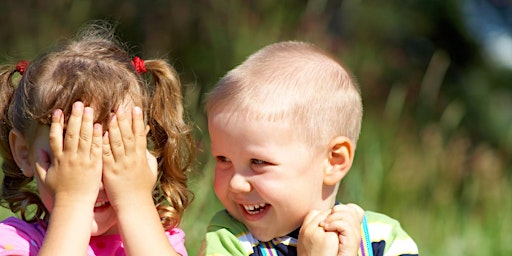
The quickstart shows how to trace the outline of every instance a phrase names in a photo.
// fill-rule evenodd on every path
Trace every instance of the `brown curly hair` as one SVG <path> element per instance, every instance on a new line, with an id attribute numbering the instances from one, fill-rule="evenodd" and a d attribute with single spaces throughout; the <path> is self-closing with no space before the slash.
<path id="1" fill-rule="evenodd" d="M 15 84 L 16 69 L 13 64 L 0 66 L 0 151 L 4 176 L 2 184 L 1 204 L 15 212 L 19 212 L 25 221 L 32 222 L 48 217 L 48 213 L 39 197 L 37 190 L 31 183 L 33 178 L 24 176 L 12 157 L 8 137 L 12 128 L 20 131 L 30 144 L 36 128 L 41 125 L 49 125 L 51 114 L 55 109 L 62 109 L 67 117 L 75 100 L 95 108 L 96 118 L 95 122 L 106 124 L 110 115 L 123 101 L 127 95 L 143 108 L 145 119 L 149 125 L 148 144 L 158 161 L 158 179 L 153 191 L 154 202 L 161 218 L 163 227 L 167 229 L 177 226 L 185 209 L 191 200 L 191 193 L 187 187 L 187 175 L 194 153 L 194 146 L 190 128 L 184 120 L 184 113 L 180 80 L 175 70 L 166 60 L 160 59 L 145 60 L 145 67 L 149 76 L 141 76 L 133 66 L 131 57 L 114 35 L 112 26 L 104 24 L 90 24 L 73 39 L 64 42 L 30 62 L 19 81 Z M 30 214 L 26 208 L 31 205 L 35 205 L 35 214 Z"/>

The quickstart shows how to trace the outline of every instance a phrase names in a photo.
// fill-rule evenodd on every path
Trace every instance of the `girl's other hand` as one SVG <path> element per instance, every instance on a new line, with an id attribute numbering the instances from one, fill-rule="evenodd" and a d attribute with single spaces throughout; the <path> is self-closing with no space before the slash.
<path id="1" fill-rule="evenodd" d="M 134 201 L 142 198 L 142 200 L 152 200 L 152 191 L 156 181 L 157 175 L 157 165 L 156 158 L 147 151 L 147 140 L 142 111 L 140 107 L 135 107 L 129 112 L 120 107 L 109 123 L 108 131 L 103 137 L 103 181 L 112 206 L 117 210 L 121 207 L 125 206 L 132 207 Z"/>

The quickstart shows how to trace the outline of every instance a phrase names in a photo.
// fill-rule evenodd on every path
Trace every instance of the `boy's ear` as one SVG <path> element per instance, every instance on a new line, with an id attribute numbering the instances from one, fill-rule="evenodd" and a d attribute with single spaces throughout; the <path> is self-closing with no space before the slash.
<path id="1" fill-rule="evenodd" d="M 328 152 L 327 167 L 324 174 L 324 179 L 323 181 L 325 185 L 334 186 L 347 174 L 351 167 L 353 161 L 354 153 L 354 146 L 352 142 L 348 137 L 342 136 L 338 136 L 331 140 L 329 144 Z"/>
<path id="2" fill-rule="evenodd" d="M 14 160 L 25 176 L 30 177 L 34 176 L 34 172 L 30 163 L 30 150 L 24 136 L 16 129 L 12 129 L 9 134 L 9 141 L 10 147 Z"/>

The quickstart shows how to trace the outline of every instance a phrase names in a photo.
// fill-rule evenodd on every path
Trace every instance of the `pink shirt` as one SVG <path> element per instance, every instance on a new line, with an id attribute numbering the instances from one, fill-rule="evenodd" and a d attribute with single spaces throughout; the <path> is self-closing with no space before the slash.
<path id="1" fill-rule="evenodd" d="M 42 226 L 37 223 L 28 223 L 20 219 L 13 217 L 9 217 L 0 223 L 0 256 L 5 255 L 37 255 L 40 248 L 41 248 L 46 231 Z M 112 255 L 120 256 L 125 255 L 124 247 L 120 235 L 107 235 L 91 237 L 87 253 L 88 256 L 101 255 Z M 187 252 L 185 246 L 185 235 L 182 229 L 174 228 L 165 232 L 165 234 L 176 251 L 183 256 L 187 256 Z"/>

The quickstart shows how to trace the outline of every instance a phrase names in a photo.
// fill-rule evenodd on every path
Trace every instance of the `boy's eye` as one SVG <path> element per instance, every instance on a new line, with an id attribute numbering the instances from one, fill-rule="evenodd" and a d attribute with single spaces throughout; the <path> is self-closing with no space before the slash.
<path id="1" fill-rule="evenodd" d="M 217 163 L 218 162 L 226 163 L 231 161 L 227 158 L 228 157 L 223 156 L 216 156 Z"/>
<path id="2" fill-rule="evenodd" d="M 258 159 L 251 159 L 251 164 L 261 165 L 265 164 L 269 164 L 268 162 Z"/>

